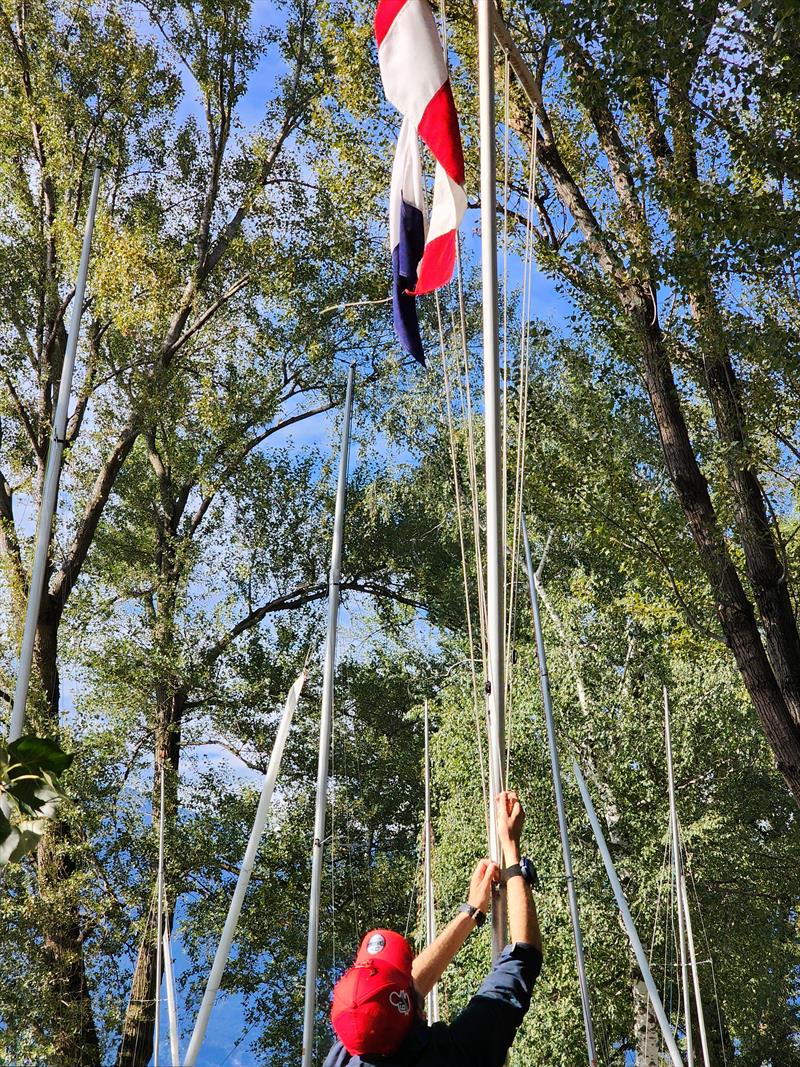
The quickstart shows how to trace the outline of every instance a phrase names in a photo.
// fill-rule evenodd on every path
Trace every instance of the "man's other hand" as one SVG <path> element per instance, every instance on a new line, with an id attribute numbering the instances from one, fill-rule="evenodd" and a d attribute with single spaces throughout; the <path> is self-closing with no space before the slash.
<path id="1" fill-rule="evenodd" d="M 468 898 L 468 903 L 486 914 L 488 910 L 491 897 L 492 884 L 498 882 L 500 878 L 500 866 L 488 859 L 481 859 L 477 865 L 471 879 Z"/>
<path id="2" fill-rule="evenodd" d="M 525 813 L 517 793 L 512 790 L 507 790 L 498 794 L 496 798 L 496 817 L 497 829 L 506 862 L 515 862 L 519 857 L 519 843 L 525 818 Z"/>

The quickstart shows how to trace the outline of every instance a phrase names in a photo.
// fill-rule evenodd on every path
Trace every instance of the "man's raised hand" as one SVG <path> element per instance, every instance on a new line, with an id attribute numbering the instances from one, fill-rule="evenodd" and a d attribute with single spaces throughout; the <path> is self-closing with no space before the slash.
<path id="1" fill-rule="evenodd" d="M 506 862 L 516 862 L 519 858 L 519 843 L 525 818 L 525 813 L 517 793 L 512 790 L 506 790 L 496 795 L 496 817 L 497 829 Z"/>
<path id="2" fill-rule="evenodd" d="M 498 882 L 500 877 L 500 869 L 498 865 L 489 859 L 481 859 L 476 867 L 471 878 L 468 899 L 468 903 L 486 914 L 488 910 L 491 897 L 492 884 Z"/>

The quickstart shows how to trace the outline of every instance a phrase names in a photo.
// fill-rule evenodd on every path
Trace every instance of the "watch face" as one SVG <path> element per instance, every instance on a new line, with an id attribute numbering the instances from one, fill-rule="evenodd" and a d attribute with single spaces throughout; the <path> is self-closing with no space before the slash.
<path id="1" fill-rule="evenodd" d="M 539 889 L 539 881 L 537 872 L 531 860 L 524 856 L 520 861 L 520 867 L 523 877 L 528 884 L 535 888 Z"/>

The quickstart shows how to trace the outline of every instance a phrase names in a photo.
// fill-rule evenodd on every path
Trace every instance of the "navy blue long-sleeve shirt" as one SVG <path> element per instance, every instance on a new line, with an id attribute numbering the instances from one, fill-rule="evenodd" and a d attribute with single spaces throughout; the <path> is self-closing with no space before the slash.
<path id="1" fill-rule="evenodd" d="M 325 1060 L 324 1067 L 502 1067 L 515 1035 L 529 1007 L 533 986 L 542 966 L 542 953 L 527 943 L 517 942 L 506 947 L 498 958 L 493 969 L 464 1009 L 452 1023 L 427 1024 L 421 1019 L 415 1020 L 411 1030 L 397 1051 L 389 1056 L 351 1056 L 337 1039 Z"/>

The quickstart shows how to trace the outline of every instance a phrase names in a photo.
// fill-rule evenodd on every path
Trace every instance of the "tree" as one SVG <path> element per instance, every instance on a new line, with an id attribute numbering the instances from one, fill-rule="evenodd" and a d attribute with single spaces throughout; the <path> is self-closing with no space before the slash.
<path id="1" fill-rule="evenodd" d="M 535 58 L 539 161 L 548 178 L 539 200 L 544 225 L 537 235 L 547 268 L 563 279 L 586 316 L 642 376 L 662 443 L 664 462 L 714 598 L 715 613 L 786 782 L 800 802 L 800 642 L 793 604 L 793 566 L 784 546 L 795 519 L 780 497 L 795 477 L 792 437 L 797 420 L 793 391 L 791 307 L 797 296 L 791 265 L 797 253 L 796 162 L 766 137 L 766 129 L 796 129 L 796 66 L 787 53 L 775 12 L 713 4 L 660 10 L 644 3 L 618 17 L 588 6 L 578 10 L 550 4 L 513 23 L 516 36 Z M 545 103 L 555 69 L 568 96 L 565 106 Z M 519 96 L 515 128 L 529 140 L 532 112 Z M 564 213 L 563 225 L 552 224 L 556 204 Z"/>
<path id="2" fill-rule="evenodd" d="M 19 5 L 3 14 L 3 115 L 5 210 L 3 322 L 2 475 L 0 479 L 0 541 L 15 619 L 22 620 L 27 590 L 27 545 L 14 495 L 37 506 L 66 336 L 65 320 L 92 159 L 102 152 L 107 160 L 84 330 L 77 401 L 67 429 L 67 462 L 62 478 L 62 506 L 37 628 L 34 690 L 27 714 L 36 727 L 53 736 L 60 730 L 59 630 L 119 476 L 141 438 L 152 440 L 152 410 L 173 392 L 179 394 L 214 330 L 223 331 L 236 301 L 257 293 L 256 268 L 275 249 L 268 229 L 290 197 L 296 175 L 286 155 L 315 95 L 319 57 L 310 5 L 300 2 L 286 11 L 280 33 L 254 34 L 248 25 L 249 5 L 226 5 L 226 10 L 154 3 L 148 13 L 163 40 L 142 39 L 132 14 L 124 9 L 66 11 L 59 5 Z M 76 870 L 62 823 L 39 849 L 38 889 L 45 908 L 38 921 L 49 964 L 53 999 L 66 1007 L 52 1040 L 52 1054 L 62 1063 L 97 1063 L 101 1057 L 81 950 L 86 933 L 71 882 Z M 254 65 L 272 47 L 286 64 L 257 135 L 238 145 L 233 139 L 235 111 Z M 207 128 L 202 135 L 194 117 L 172 121 L 180 95 L 180 64 L 197 79 Z M 287 369 L 284 386 L 290 394 L 296 380 Z M 164 572 L 169 570 L 169 544 L 164 544 Z M 231 461 L 226 442 L 219 459 Z"/>

